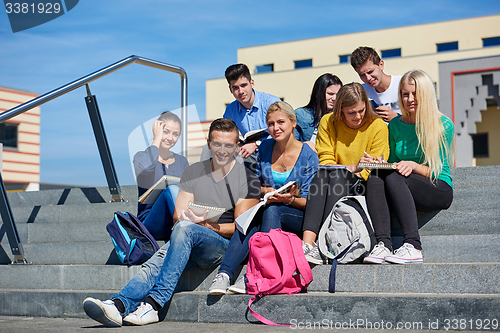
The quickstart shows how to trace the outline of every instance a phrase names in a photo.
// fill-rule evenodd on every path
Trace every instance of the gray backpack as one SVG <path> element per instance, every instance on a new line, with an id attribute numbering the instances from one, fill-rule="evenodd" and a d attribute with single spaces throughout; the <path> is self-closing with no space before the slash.
<path id="1" fill-rule="evenodd" d="M 336 259 L 340 263 L 348 263 L 365 256 L 372 250 L 376 243 L 376 241 L 371 220 L 367 210 L 366 202 L 364 196 L 346 196 L 337 201 L 332 210 L 326 219 L 318 235 L 318 245 L 322 254 L 331 259 Z"/>

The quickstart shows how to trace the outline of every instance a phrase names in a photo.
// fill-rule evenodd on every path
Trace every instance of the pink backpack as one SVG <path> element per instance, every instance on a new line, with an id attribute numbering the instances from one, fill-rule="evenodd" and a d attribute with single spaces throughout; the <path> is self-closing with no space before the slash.
<path id="1" fill-rule="evenodd" d="M 248 294 L 256 295 L 250 299 L 248 306 L 253 316 L 265 324 L 283 326 L 291 326 L 289 325 L 280 325 L 266 319 L 253 311 L 250 307 L 254 300 L 265 295 L 274 294 L 294 294 L 306 289 L 308 285 L 313 279 L 312 272 L 303 252 L 302 246 L 302 242 L 298 236 L 292 233 L 282 231 L 281 229 L 273 229 L 268 233 L 258 232 L 251 237 L 249 241 L 249 257 L 246 274 L 247 280 L 247 290 Z"/>

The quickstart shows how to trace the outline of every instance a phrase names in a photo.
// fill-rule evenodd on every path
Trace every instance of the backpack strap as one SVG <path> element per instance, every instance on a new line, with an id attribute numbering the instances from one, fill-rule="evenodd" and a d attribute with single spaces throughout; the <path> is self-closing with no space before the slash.
<path id="1" fill-rule="evenodd" d="M 255 295 L 249 300 L 248 307 L 251 314 L 257 319 L 263 323 L 267 325 L 278 326 L 292 327 L 292 325 L 280 324 L 274 323 L 276 322 L 271 321 L 260 315 L 251 309 L 251 306 L 254 301 L 258 298 L 260 299 L 261 298 L 264 296 L 262 293 L 258 293 L 260 294 Z"/>
<path id="2" fill-rule="evenodd" d="M 334 259 L 333 260 L 329 278 L 329 292 L 331 293 L 335 293 L 336 274 L 336 270 L 338 262 L 336 258 Z"/>
<path id="3" fill-rule="evenodd" d="M 313 280 L 312 272 L 310 266 L 305 257 L 304 253 L 302 249 L 302 241 L 297 237 L 293 237 L 296 235 L 287 233 L 288 238 L 290 242 L 293 253 L 293 257 L 295 261 L 297 267 L 300 274 L 303 278 L 300 281 L 302 288 L 306 288 L 309 283 Z M 296 245 L 292 244 L 296 241 Z"/>

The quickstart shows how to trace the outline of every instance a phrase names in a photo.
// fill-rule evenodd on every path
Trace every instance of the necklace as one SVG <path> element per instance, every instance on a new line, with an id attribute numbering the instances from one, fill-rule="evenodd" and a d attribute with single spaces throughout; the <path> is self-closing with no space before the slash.
<path id="1" fill-rule="evenodd" d="M 280 149 L 278 145 L 276 146 L 280 155 L 279 157 L 283 165 L 285 173 L 287 170 L 287 166 L 286 166 L 282 157 L 282 154 Z"/>

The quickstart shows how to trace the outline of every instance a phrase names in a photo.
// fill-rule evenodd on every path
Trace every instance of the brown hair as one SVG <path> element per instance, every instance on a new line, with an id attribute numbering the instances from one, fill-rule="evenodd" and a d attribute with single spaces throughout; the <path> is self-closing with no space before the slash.
<path id="1" fill-rule="evenodd" d="M 360 102 L 364 102 L 366 110 L 364 117 L 366 117 L 368 121 L 370 121 L 378 117 L 378 116 L 373 110 L 369 101 L 366 91 L 362 85 L 356 82 L 352 82 L 343 86 L 338 92 L 336 101 L 334 105 L 333 112 L 333 117 L 334 121 L 342 120 L 343 115 L 342 108 L 346 107 L 350 107 Z"/>
<path id="2" fill-rule="evenodd" d="M 235 122 L 232 120 L 228 118 L 219 118 L 214 120 L 211 124 L 209 129 L 208 140 L 211 141 L 211 136 L 212 132 L 216 131 L 225 132 L 232 132 L 236 133 L 236 143 L 238 140 L 239 131 Z"/>
<path id="3" fill-rule="evenodd" d="M 356 70 L 358 68 L 362 66 L 368 61 L 372 61 L 373 64 L 378 65 L 380 64 L 381 59 L 377 52 L 372 48 L 366 46 L 362 46 L 353 51 L 351 55 L 351 63 L 352 67 Z"/>

